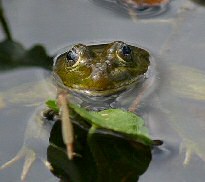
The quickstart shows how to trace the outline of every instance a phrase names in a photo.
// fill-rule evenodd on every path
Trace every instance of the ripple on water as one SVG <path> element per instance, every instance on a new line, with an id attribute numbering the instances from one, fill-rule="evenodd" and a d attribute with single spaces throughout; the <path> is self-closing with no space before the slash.
<path id="1" fill-rule="evenodd" d="M 155 16 L 160 14 L 164 12 L 168 9 L 169 5 L 169 4 L 171 0 L 116 0 L 117 2 L 118 3 L 124 7 L 129 13 L 129 14 L 144 18 Z"/>
<path id="2" fill-rule="evenodd" d="M 151 18 L 157 15 L 161 14 L 165 12 L 169 9 L 169 5 L 171 1 L 172 0 L 89 0 L 97 4 L 102 7 L 106 8 L 118 13 L 118 15 L 129 15 L 132 19 L 147 18 Z"/>

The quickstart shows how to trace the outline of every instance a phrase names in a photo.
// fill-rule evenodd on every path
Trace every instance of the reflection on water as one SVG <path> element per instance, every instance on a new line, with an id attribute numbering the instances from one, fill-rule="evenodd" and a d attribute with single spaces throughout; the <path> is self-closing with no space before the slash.
<path id="1" fill-rule="evenodd" d="M 44 47 L 40 45 L 36 45 L 31 48 L 32 49 L 26 50 L 23 45 L 19 43 L 12 40 L 8 40 L 8 39 L 0 43 L 0 52 L 1 50 L 0 57 L 0 61 L 1 59 L 0 66 L 0 70 L 4 71 L 6 70 L 15 68 L 20 67 L 30 67 L 34 66 L 38 67 L 42 67 L 46 69 L 51 69 L 52 65 L 52 58 L 49 56 L 48 56 Z"/>
<path id="2" fill-rule="evenodd" d="M 92 0 L 100 5 L 104 6 L 108 8 L 112 8 L 117 10 L 118 11 L 123 10 L 120 8 L 123 8 L 127 13 L 129 15 L 133 18 L 149 18 L 160 14 L 166 11 L 168 8 L 170 1 L 171 0 Z"/>
<path id="3" fill-rule="evenodd" d="M 4 14 L 4 10 L 3 9 L 1 0 L 0 1 L 0 18 L 1 28 L 5 36 L 3 41 L 1 42 L 0 43 L 0 70 L 5 70 L 14 68 L 19 67 L 29 67 L 34 66 L 43 67 L 46 69 L 51 69 L 52 65 L 52 61 L 51 57 L 47 54 L 45 48 L 41 45 L 37 45 L 33 46 L 30 50 L 26 50 L 22 44 L 18 42 L 13 40 L 10 28 L 9 27 L 7 20 Z"/>
<path id="4" fill-rule="evenodd" d="M 123 6 L 129 13 L 129 14 L 133 16 L 136 15 L 136 17 L 142 17 L 146 18 L 156 16 L 154 15 L 158 15 L 166 11 L 168 7 L 169 3 L 169 0 L 145 0 L 141 1 L 135 0 L 117 0 L 117 2 Z"/>
<path id="5" fill-rule="evenodd" d="M 200 5 L 205 6 L 205 1 L 203 0 L 191 0 L 194 2 L 198 3 Z"/>
<path id="6" fill-rule="evenodd" d="M 7 21 L 5 17 L 4 12 L 2 5 L 2 3 L 0 0 L 0 18 L 1 28 L 2 28 L 5 35 L 6 39 L 11 41 L 12 39 L 12 37 L 9 26 L 8 25 Z"/>
<path id="7" fill-rule="evenodd" d="M 55 90 L 49 81 L 48 76 L 49 78 L 48 72 L 42 69 L 32 68 L 26 69 L 21 69 L 4 72 L 0 74 L 0 83 L 1 81 L 0 90 L 0 98 L 4 101 L 4 105 L 0 110 L 1 120 L 0 118 L 1 138 L 1 150 L 0 154 L 1 158 L 1 165 L 9 160 L 17 154 L 18 154 L 19 149 L 22 153 L 19 153 L 20 160 L 13 164 L 10 168 L 4 169 L 0 171 L 1 181 L 19 181 L 23 165 L 24 157 L 26 156 L 20 154 L 25 154 L 25 150 L 20 150 L 25 148 L 34 149 L 37 154 L 37 158 L 43 158 L 42 153 L 46 153 L 46 149 L 49 143 L 49 130 L 45 129 L 44 130 L 40 127 L 33 121 L 36 116 L 35 110 L 39 105 L 44 104 L 45 99 L 55 97 Z M 32 168 L 33 171 L 38 171 L 39 168 L 42 173 L 37 172 L 36 174 L 29 175 L 27 179 L 29 181 L 44 181 L 44 179 L 52 179 L 54 178 L 46 168 L 42 167 L 42 163 L 38 160 L 37 160 Z M 38 136 L 39 133 L 43 134 Z M 47 137 L 45 136 L 47 131 Z M 38 138 L 40 138 L 40 143 Z"/>
<path id="8" fill-rule="evenodd" d="M 62 148 L 57 147 L 62 147 L 65 149 L 61 136 L 62 136 L 60 123 L 59 122 L 54 125 L 52 129 L 50 139 L 51 144 L 48 148 L 48 160 L 54 168 L 53 173 L 61 178 L 61 179 L 81 182 L 96 181 L 110 181 L 114 182 L 121 181 L 134 182 L 138 181 L 139 176 L 145 172 L 149 165 L 151 158 L 151 152 L 149 147 L 144 146 L 141 144 L 133 143 L 125 139 L 119 138 L 115 136 L 108 134 L 96 133 L 91 136 L 93 137 L 87 137 L 87 131 L 77 125 L 74 125 L 77 141 L 76 139 L 75 145 L 76 153 L 80 156 L 76 156 L 73 161 L 69 161 L 65 152 Z"/>

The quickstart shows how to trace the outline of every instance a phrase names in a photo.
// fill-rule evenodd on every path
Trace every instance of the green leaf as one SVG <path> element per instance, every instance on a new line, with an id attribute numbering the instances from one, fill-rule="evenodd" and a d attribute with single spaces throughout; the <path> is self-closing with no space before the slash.
<path id="1" fill-rule="evenodd" d="M 69 106 L 77 113 L 92 125 L 95 125 L 96 127 L 108 129 L 121 133 L 128 136 L 137 141 L 146 145 L 153 145 L 153 141 L 149 138 L 148 129 L 144 126 L 144 122 L 142 118 L 131 112 L 126 111 L 119 109 L 111 109 L 105 110 L 98 112 L 88 111 L 85 109 L 72 104 Z"/>
<path id="2" fill-rule="evenodd" d="M 73 104 L 68 105 L 78 114 L 84 119 L 92 125 L 94 125 L 99 128 L 101 128 L 108 129 L 113 131 L 118 132 L 136 141 L 146 145 L 154 145 L 153 140 L 151 140 L 148 133 L 148 129 L 144 126 L 144 121 L 142 118 L 131 112 L 125 111 L 121 109 L 109 109 L 97 112 L 92 111 L 88 111 L 85 109 Z M 56 101 L 50 100 L 46 102 L 46 103 L 48 107 L 56 111 L 59 111 Z"/>
<path id="3" fill-rule="evenodd" d="M 55 110 L 53 111 L 59 112 L 59 109 L 55 100 L 50 100 L 46 101 L 47 108 L 48 106 L 49 108 Z"/>

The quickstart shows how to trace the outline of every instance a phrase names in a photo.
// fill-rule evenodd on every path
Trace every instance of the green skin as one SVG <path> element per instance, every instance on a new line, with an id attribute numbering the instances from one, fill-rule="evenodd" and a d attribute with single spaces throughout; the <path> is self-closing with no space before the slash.
<path id="1" fill-rule="evenodd" d="M 77 56 L 76 60 L 68 59 L 68 54 L 69 51 L 60 55 L 56 59 L 54 65 L 53 73 L 55 78 L 57 78 L 59 86 L 80 92 L 86 93 L 90 95 L 100 96 L 103 95 L 109 95 L 125 89 L 132 84 L 137 82 L 147 71 L 150 64 L 149 58 L 149 54 L 146 50 L 126 44 L 120 41 L 116 41 L 109 44 L 91 45 L 87 46 L 82 44 L 78 44 L 72 47 L 70 51 L 74 51 Z M 130 48 L 131 52 L 123 52 L 123 46 Z"/>

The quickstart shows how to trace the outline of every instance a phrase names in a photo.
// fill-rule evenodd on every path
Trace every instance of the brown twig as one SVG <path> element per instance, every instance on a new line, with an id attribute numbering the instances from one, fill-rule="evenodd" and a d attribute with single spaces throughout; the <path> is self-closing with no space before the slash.
<path id="1" fill-rule="evenodd" d="M 139 95 L 137 96 L 128 109 L 129 112 L 135 112 L 139 105 L 142 99 L 142 98 L 145 94 L 145 93 L 148 89 L 153 83 L 154 79 L 151 78 L 151 80 L 147 81 L 144 85 Z"/>
<path id="2" fill-rule="evenodd" d="M 72 124 L 69 117 L 68 101 L 67 94 L 62 92 L 63 93 L 59 93 L 58 98 L 58 103 L 60 110 L 60 114 L 62 121 L 62 132 L 63 140 L 67 148 L 67 154 L 69 159 L 72 160 L 74 155 L 74 149 L 73 145 L 74 141 L 74 133 Z"/>

